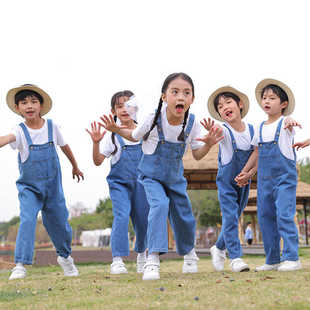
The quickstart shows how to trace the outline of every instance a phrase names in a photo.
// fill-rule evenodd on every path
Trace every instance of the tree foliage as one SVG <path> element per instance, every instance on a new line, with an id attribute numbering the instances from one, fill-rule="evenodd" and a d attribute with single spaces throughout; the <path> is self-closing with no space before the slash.
<path id="1" fill-rule="evenodd" d="M 310 184 L 310 158 L 308 157 L 307 157 L 299 162 L 300 172 L 300 180 L 306 183 Z"/>
<path id="2" fill-rule="evenodd" d="M 219 204 L 217 196 L 217 190 L 189 190 L 188 192 L 192 205 L 193 212 L 198 226 L 199 227 L 215 226 L 216 224 L 221 223 L 221 217 Z"/>

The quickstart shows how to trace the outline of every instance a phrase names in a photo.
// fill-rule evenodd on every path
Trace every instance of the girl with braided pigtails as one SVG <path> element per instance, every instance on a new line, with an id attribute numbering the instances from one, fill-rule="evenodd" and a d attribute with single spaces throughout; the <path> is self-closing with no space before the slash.
<path id="1" fill-rule="evenodd" d="M 93 142 L 93 160 L 96 166 L 101 165 L 105 158 L 111 157 L 111 169 L 107 179 L 108 184 L 113 207 L 113 221 L 111 237 L 111 244 L 113 260 L 110 270 L 111 274 L 117 274 L 128 273 L 122 258 L 124 256 L 129 256 L 129 248 L 128 231 L 129 217 L 131 217 L 136 236 L 135 251 L 138 253 L 137 258 L 137 272 L 142 274 L 144 265 L 146 261 L 146 243 L 147 221 L 149 208 L 143 187 L 137 180 L 137 166 L 142 156 L 141 143 L 129 141 L 114 133 L 110 135 L 106 135 L 106 131 L 102 132 L 100 127 L 94 121 L 91 125 L 91 131 L 87 130 L 91 137 Z M 115 93 L 111 100 L 111 110 L 113 114 L 113 120 L 118 123 L 132 129 L 136 128 L 136 115 L 135 111 L 137 108 L 133 98 L 134 94 L 128 90 Z"/>
<path id="2" fill-rule="evenodd" d="M 193 114 L 189 114 L 189 109 L 194 100 L 194 86 L 191 78 L 184 73 L 173 73 L 166 78 L 163 85 L 157 110 L 136 128 L 132 129 L 117 125 L 113 119 L 112 115 L 108 116 L 104 115 L 101 119 L 103 122 L 102 126 L 106 129 L 120 135 L 129 140 L 138 141 L 143 138 L 142 149 L 143 155 L 139 165 L 139 181 L 143 184 L 150 208 L 148 219 L 148 255 L 143 274 L 143 280 L 152 280 L 159 279 L 159 255 L 168 252 L 168 245 L 167 218 L 169 218 L 175 237 L 177 252 L 184 257 L 183 273 L 192 273 L 197 272 L 197 263 L 198 259 L 194 248 L 196 223 L 193 215 L 190 201 L 186 192 L 187 182 L 183 175 L 183 169 L 182 158 L 188 145 L 191 146 L 193 156 L 196 160 L 200 160 L 208 153 L 212 146 L 222 139 L 221 129 L 212 128 L 209 133 L 201 138 L 200 125 Z"/>

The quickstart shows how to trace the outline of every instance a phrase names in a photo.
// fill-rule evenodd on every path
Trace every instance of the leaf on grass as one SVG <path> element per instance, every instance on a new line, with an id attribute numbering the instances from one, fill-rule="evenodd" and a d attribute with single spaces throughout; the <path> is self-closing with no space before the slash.
<path id="1" fill-rule="evenodd" d="M 222 282 L 219 278 L 217 281 L 216 279 L 216 283 L 221 283 Z"/>
<path id="2" fill-rule="evenodd" d="M 247 278 L 246 282 L 252 283 L 252 280 L 248 279 Z"/>

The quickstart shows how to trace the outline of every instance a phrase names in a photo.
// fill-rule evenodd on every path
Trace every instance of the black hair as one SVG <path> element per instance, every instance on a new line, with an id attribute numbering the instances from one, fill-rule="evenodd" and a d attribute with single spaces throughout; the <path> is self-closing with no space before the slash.
<path id="1" fill-rule="evenodd" d="M 240 99 L 239 96 L 234 93 L 230 92 L 222 92 L 217 95 L 214 100 L 214 107 L 217 113 L 220 115 L 219 111 L 218 110 L 219 101 L 221 97 L 228 98 L 229 98 L 233 99 L 237 104 L 239 108 Z M 242 115 L 242 108 L 240 108 L 240 112 Z"/>
<path id="2" fill-rule="evenodd" d="M 111 99 L 111 109 L 114 110 L 115 110 L 115 105 L 119 103 L 119 98 L 122 97 L 130 97 L 134 95 L 134 93 L 129 90 L 123 90 L 125 91 L 120 91 L 114 94 Z M 111 153 L 112 155 L 116 154 L 118 148 L 115 142 L 115 133 L 113 132 L 111 136 L 112 143 L 114 144 L 115 148 L 113 152 Z M 115 114 L 114 116 L 114 120 L 116 123 L 117 119 L 117 117 Z"/>
<path id="3" fill-rule="evenodd" d="M 180 72 L 178 73 L 174 73 L 169 75 L 165 80 L 162 87 L 161 91 L 162 95 L 166 92 L 169 85 L 172 81 L 178 78 L 181 78 L 186 81 L 191 85 L 193 97 L 194 97 L 194 85 L 192 80 L 187 74 Z M 160 115 L 163 101 L 161 95 L 158 105 L 156 113 L 149 131 L 144 135 L 143 139 L 145 142 L 148 138 L 151 132 L 157 124 L 157 122 L 159 115 Z M 178 141 L 185 141 L 185 137 L 184 132 L 185 127 L 189 113 L 189 108 L 185 113 L 182 128 L 182 130 L 178 137 Z"/>
<path id="4" fill-rule="evenodd" d="M 36 91 L 25 89 L 26 90 L 22 90 L 16 93 L 15 98 L 15 104 L 18 105 L 19 101 L 25 100 L 28 97 L 32 97 L 32 96 L 36 97 L 39 101 L 42 106 L 43 102 L 43 97 L 38 93 Z"/>
<path id="5" fill-rule="evenodd" d="M 281 104 L 286 101 L 288 102 L 289 101 L 288 97 L 286 93 L 280 86 L 274 84 L 270 84 L 266 86 L 262 89 L 261 96 L 262 99 L 263 97 L 265 92 L 269 90 L 270 90 L 280 98 L 280 100 Z M 285 108 L 282 109 L 282 115 L 285 109 Z"/>

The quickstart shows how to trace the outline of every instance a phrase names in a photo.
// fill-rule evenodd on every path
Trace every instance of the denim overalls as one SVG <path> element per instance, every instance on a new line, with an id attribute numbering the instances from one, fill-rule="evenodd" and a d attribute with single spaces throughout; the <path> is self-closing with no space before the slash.
<path id="1" fill-rule="evenodd" d="M 129 216 L 131 217 L 132 223 L 136 234 L 135 251 L 141 253 L 146 250 L 147 232 L 147 220 L 149 208 L 143 187 L 137 180 L 138 175 L 137 168 L 139 162 L 142 156 L 141 144 L 131 145 L 125 145 L 124 141 L 117 133 L 116 136 L 122 149 L 120 158 L 115 164 L 111 165 L 111 170 L 107 178 L 107 181 L 109 185 L 110 196 L 112 201 L 114 218 L 112 227 L 111 240 L 112 256 L 129 256 L 128 226 L 129 222 Z"/>
<path id="2" fill-rule="evenodd" d="M 258 177 L 257 204 L 258 220 L 262 234 L 267 264 L 276 264 L 280 262 L 280 236 L 283 240 L 283 248 L 281 261 L 289 260 L 294 261 L 298 260 L 298 232 L 294 220 L 296 209 L 296 193 L 297 181 L 296 158 L 295 152 L 295 160 L 287 159 L 281 152 L 278 143 L 283 117 L 278 124 L 275 136 L 274 141 L 270 142 L 262 142 L 262 129 L 264 121 L 260 126 L 258 150 L 259 154 L 258 161 Z"/>
<path id="3" fill-rule="evenodd" d="M 234 179 L 241 171 L 247 162 L 253 150 L 252 145 L 249 150 L 245 150 L 237 149 L 236 141 L 230 128 L 224 124 L 224 125 L 228 130 L 231 138 L 233 150 L 233 155 L 231 161 L 223 166 L 221 162 L 221 148 L 218 157 L 218 172 L 216 182 L 218 190 L 218 197 L 222 214 L 222 227 L 221 232 L 216 243 L 216 247 L 221 250 L 227 248 L 230 259 L 238 258 L 242 256 L 242 250 L 239 239 L 238 228 L 239 218 L 247 203 L 249 194 L 250 184 L 240 188 L 236 183 Z M 252 140 L 254 133 L 253 125 L 248 124 L 251 138 Z"/>
<path id="4" fill-rule="evenodd" d="M 157 122 L 157 128 L 159 139 L 155 152 L 150 155 L 144 154 L 139 165 L 139 170 L 140 174 L 139 179 L 144 187 L 150 208 L 148 219 L 148 245 L 149 253 L 157 252 L 162 253 L 168 252 L 168 245 L 167 218 L 169 217 L 170 223 L 174 233 L 177 251 L 180 255 L 184 255 L 191 251 L 194 247 L 196 223 L 192 211 L 191 204 L 186 191 L 187 187 L 187 182 L 183 175 L 184 170 L 182 160 L 186 146 L 186 142 L 176 143 L 166 141 L 162 129 L 161 114 Z M 194 115 L 190 114 L 187 127 L 185 131 L 185 137 L 188 137 L 193 126 L 194 120 Z"/>
<path id="5" fill-rule="evenodd" d="M 58 255 L 67 258 L 71 253 L 72 231 L 68 221 L 68 212 L 66 206 L 62 185 L 61 170 L 58 157 L 53 140 L 53 126 L 51 120 L 47 120 L 48 124 L 48 143 L 40 145 L 33 145 L 29 132 L 23 123 L 20 124 L 26 138 L 29 149 L 29 157 L 22 164 L 19 153 L 18 157 L 20 176 L 16 183 L 19 194 L 18 195 L 20 203 L 20 224 L 16 241 L 15 258 L 15 263 L 32 264 L 35 236 L 35 231 L 38 211 L 41 211 L 43 223 L 56 249 Z"/>

